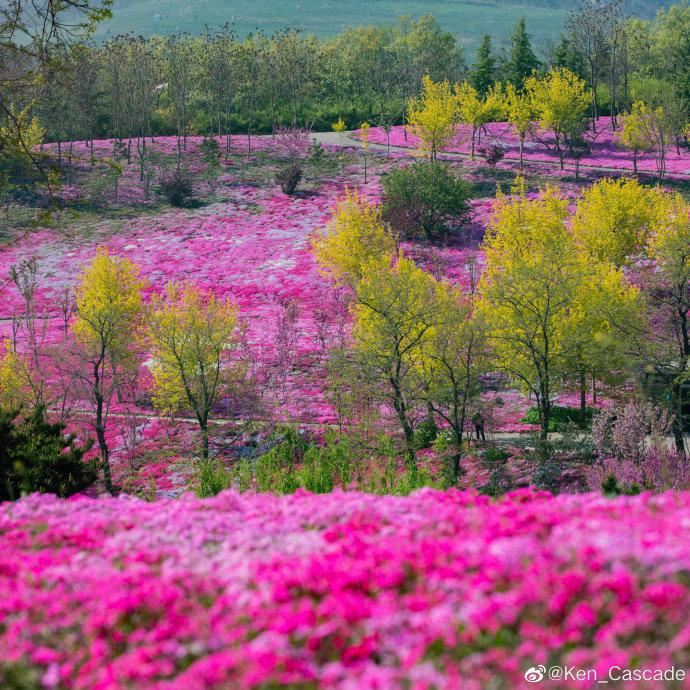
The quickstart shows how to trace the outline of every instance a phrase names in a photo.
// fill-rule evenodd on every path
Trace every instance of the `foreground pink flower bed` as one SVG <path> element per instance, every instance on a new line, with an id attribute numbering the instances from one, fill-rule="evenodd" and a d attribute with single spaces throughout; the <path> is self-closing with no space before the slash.
<path id="1" fill-rule="evenodd" d="M 524 670 L 538 664 L 566 664 L 595 669 L 604 677 L 611 665 L 647 668 L 687 667 L 690 663 L 688 609 L 690 602 L 690 493 L 610 499 L 595 495 L 552 496 L 524 491 L 495 502 L 474 493 L 422 491 L 405 498 L 342 493 L 285 497 L 225 493 L 210 501 L 187 498 L 150 504 L 130 498 L 62 501 L 44 495 L 0 506 L 0 687 L 99 688 L 452 688 L 525 687 Z M 539 687 L 567 687 L 545 681 Z M 654 682 L 633 687 L 663 687 Z"/>

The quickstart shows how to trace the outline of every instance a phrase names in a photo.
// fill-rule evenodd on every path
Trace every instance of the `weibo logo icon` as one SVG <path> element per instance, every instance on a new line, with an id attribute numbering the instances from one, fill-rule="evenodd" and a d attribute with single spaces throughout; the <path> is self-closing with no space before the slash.
<path id="1" fill-rule="evenodd" d="M 531 667 L 525 672 L 524 677 L 527 682 L 534 683 L 540 682 L 543 679 L 546 672 L 546 666 L 540 665 L 536 667 Z"/>

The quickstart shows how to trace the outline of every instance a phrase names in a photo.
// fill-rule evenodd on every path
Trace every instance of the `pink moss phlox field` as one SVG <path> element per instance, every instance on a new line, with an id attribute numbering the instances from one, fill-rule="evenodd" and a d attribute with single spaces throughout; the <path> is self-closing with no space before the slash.
<path id="1" fill-rule="evenodd" d="M 495 502 L 471 492 L 421 490 L 406 498 L 345 493 L 317 496 L 301 492 L 289 497 L 224 493 L 213 499 L 164 500 L 153 504 L 129 498 L 59 500 L 39 494 L 0 506 L 0 686 L 19 677 L 32 687 L 102 690 L 113 688 L 233 688 L 444 689 L 523 688 L 525 669 L 536 664 L 571 664 L 605 673 L 611 665 L 657 668 L 689 665 L 690 493 L 609 499 L 597 494 L 559 496 L 523 490 Z M 546 680 L 539 687 L 564 687 Z"/>
<path id="2" fill-rule="evenodd" d="M 582 166 L 592 166 L 632 172 L 633 168 L 631 152 L 625 149 L 618 141 L 620 127 L 614 132 L 609 118 L 601 117 L 597 119 L 596 130 L 589 129 L 585 135 L 590 151 L 581 157 L 580 162 Z M 515 159 L 519 158 L 519 141 L 512 126 L 505 122 L 494 122 L 483 126 L 481 133 L 482 144 L 501 146 L 508 158 Z M 527 136 L 523 156 L 526 161 L 559 163 L 552 132 L 540 132 L 536 129 L 537 135 Z M 690 176 L 690 154 L 683 148 L 679 154 L 672 144 L 667 150 L 666 167 L 667 174 L 686 176 Z M 458 125 L 455 140 L 446 151 L 469 154 L 471 129 L 468 125 Z M 390 145 L 398 147 L 413 148 L 416 144 L 416 138 L 408 132 L 406 136 L 403 126 L 395 126 L 390 133 Z M 653 155 L 648 153 L 638 158 L 638 170 L 647 173 L 656 174 L 657 170 Z M 385 131 L 381 128 L 372 127 L 369 134 L 370 142 L 385 145 L 388 140 Z M 565 159 L 570 165 L 573 161 L 566 151 Z"/>

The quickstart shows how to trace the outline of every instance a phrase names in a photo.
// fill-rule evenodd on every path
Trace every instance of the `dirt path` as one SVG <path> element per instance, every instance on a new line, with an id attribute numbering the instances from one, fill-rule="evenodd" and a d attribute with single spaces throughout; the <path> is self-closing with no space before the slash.
<path id="1" fill-rule="evenodd" d="M 334 132 L 312 132 L 313 141 L 323 144 L 341 147 L 349 147 L 362 148 L 362 143 L 357 137 L 355 131 L 346 131 L 341 134 Z M 611 167 L 580 164 L 579 168 L 581 172 L 588 171 L 622 174 L 632 174 L 631 170 Z M 526 169 L 532 166 L 548 166 L 559 169 L 561 165 L 556 161 L 541 161 L 524 159 L 523 164 Z M 444 152 L 441 157 L 450 160 L 471 160 L 471 155 L 458 152 Z M 390 152 L 404 153 L 409 156 L 414 154 L 413 148 L 390 145 Z M 385 144 L 370 143 L 369 148 L 374 151 L 387 153 L 389 147 Z M 679 173 L 667 174 L 667 179 L 690 180 L 690 175 Z M 502 159 L 504 162 L 519 163 L 519 159 L 507 156 Z M 563 169 L 575 171 L 576 165 L 566 162 Z"/>

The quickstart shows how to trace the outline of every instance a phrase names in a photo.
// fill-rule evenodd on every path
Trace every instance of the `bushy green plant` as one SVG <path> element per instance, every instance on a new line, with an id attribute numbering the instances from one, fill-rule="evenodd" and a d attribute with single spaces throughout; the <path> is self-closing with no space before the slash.
<path id="1" fill-rule="evenodd" d="M 626 486 L 619 483 L 613 474 L 609 474 L 607 478 L 602 483 L 602 493 L 605 495 L 614 497 L 620 495 L 636 495 L 641 493 L 641 489 L 634 481 L 630 486 Z"/>
<path id="2" fill-rule="evenodd" d="M 416 450 L 419 450 L 429 448 L 434 442 L 438 433 L 438 428 L 434 420 L 430 418 L 427 418 L 422 421 L 414 431 L 414 441 Z"/>
<path id="3" fill-rule="evenodd" d="M 206 498 L 218 495 L 220 492 L 230 488 L 232 484 L 232 476 L 223 465 L 214 460 L 207 459 L 200 462 L 197 471 L 197 477 L 196 494 L 201 498 Z"/>
<path id="4" fill-rule="evenodd" d="M 576 407 L 572 407 L 553 405 L 550 410 L 549 427 L 550 432 L 564 431 L 567 427 L 580 423 L 581 414 L 580 409 Z M 532 407 L 527 412 L 521 421 L 526 424 L 540 424 L 539 411 L 537 407 Z M 590 407 L 585 407 L 585 420 L 586 426 L 590 426 L 595 409 Z"/>
<path id="5" fill-rule="evenodd" d="M 299 485 L 313 493 L 329 493 L 338 485 L 345 487 L 349 485 L 352 480 L 352 461 L 348 441 L 343 439 L 320 447 L 311 444 L 304 453 L 301 466 L 297 474 Z"/>
<path id="6" fill-rule="evenodd" d="M 84 456 L 93 445 L 92 440 L 78 446 L 75 434 L 64 435 L 65 424 L 61 423 L 51 423 L 47 420 L 44 407 L 37 407 L 26 417 L 20 419 L 17 412 L 0 412 L 0 500 L 15 500 L 26 494 L 34 492 L 53 493 L 61 497 L 68 497 L 90 486 L 98 476 L 98 460 L 84 460 Z"/>
<path id="7" fill-rule="evenodd" d="M 205 163 L 210 167 L 217 167 L 219 162 L 220 154 L 220 146 L 217 140 L 214 136 L 210 135 L 204 137 L 200 145 L 200 152 Z"/>
<path id="8" fill-rule="evenodd" d="M 353 481 L 353 460 L 351 448 L 346 438 L 334 436 L 326 439 L 325 445 L 318 445 L 304 439 L 294 428 L 287 427 L 280 432 L 281 441 L 270 450 L 257 458 L 255 468 L 256 483 L 259 490 L 285 494 L 292 493 L 300 487 L 314 493 L 328 493 L 338 486 L 347 486 Z"/>
<path id="9" fill-rule="evenodd" d="M 472 184 L 457 177 L 446 163 L 434 162 L 418 162 L 406 167 L 400 168 L 382 176 L 383 193 L 382 198 L 382 217 L 401 238 L 415 237 L 422 233 L 432 239 L 464 224 L 468 220 L 469 208 L 468 202 L 472 194 Z"/>
<path id="10" fill-rule="evenodd" d="M 488 466 L 492 466 L 505 463 L 510 458 L 510 454 L 500 448 L 488 447 L 482 454 L 483 460 Z"/>
<path id="11" fill-rule="evenodd" d="M 277 432 L 277 436 L 282 439 L 274 447 L 257 458 L 255 468 L 257 486 L 260 491 L 284 494 L 292 493 L 300 486 L 296 473 L 297 467 L 303 456 L 308 445 L 296 429 L 289 427 L 285 427 Z"/>

